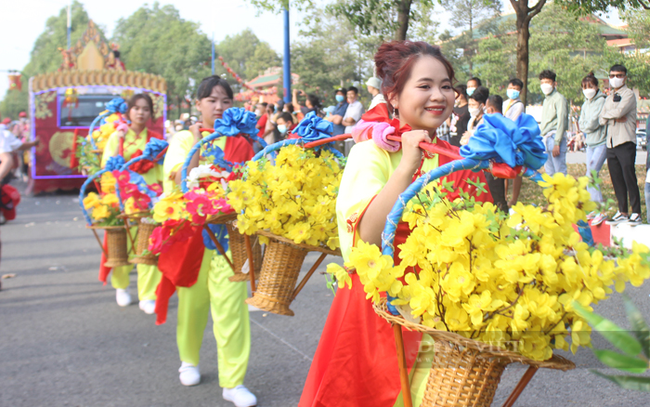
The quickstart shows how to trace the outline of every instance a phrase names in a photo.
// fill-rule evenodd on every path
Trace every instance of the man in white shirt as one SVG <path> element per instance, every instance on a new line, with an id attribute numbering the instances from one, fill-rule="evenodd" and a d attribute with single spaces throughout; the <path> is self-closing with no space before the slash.
<path id="1" fill-rule="evenodd" d="M 366 83 L 367 88 L 369 93 L 373 96 L 371 103 L 368 110 L 372 110 L 376 106 L 381 103 L 386 103 L 384 96 L 380 91 L 381 87 L 381 79 L 374 77 L 370 77 Z"/>
<path id="2" fill-rule="evenodd" d="M 345 131 L 346 134 L 349 134 L 360 119 L 364 112 L 364 108 L 360 101 L 358 101 L 358 89 L 352 85 L 347 92 L 347 96 L 348 106 L 342 122 L 342 124 L 346 126 Z"/>

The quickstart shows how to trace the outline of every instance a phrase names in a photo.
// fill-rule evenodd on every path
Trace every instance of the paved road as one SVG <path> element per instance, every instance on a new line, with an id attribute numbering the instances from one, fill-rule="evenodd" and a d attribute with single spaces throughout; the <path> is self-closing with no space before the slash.
<path id="1" fill-rule="evenodd" d="M 206 330 L 201 361 L 202 384 L 191 388 L 183 387 L 178 380 L 179 363 L 175 344 L 176 296 L 171 301 L 168 323 L 156 327 L 153 316 L 143 314 L 136 305 L 121 309 L 114 302 L 114 290 L 97 282 L 97 268 L 100 251 L 90 232 L 85 229 L 73 194 L 23 199 L 18 219 L 2 227 L 3 253 L 1 274 L 16 273 L 16 278 L 4 279 L 0 299 L 0 406 L 233 406 L 222 400 L 218 382 L 216 352 L 210 325 Z M 258 312 L 251 313 L 252 353 L 246 383 L 258 396 L 260 407 L 296 407 L 333 295 L 326 289 L 324 277 L 316 273 L 294 303 L 295 317 L 287 317 Z M 580 350 L 576 356 L 568 356 L 579 364 L 579 368 L 570 372 L 540 371 L 522 395 L 517 406 L 643 406 L 649 404 L 650 396 L 641 393 L 625 392 L 590 373 L 586 367 L 597 367 L 588 350 Z M 523 372 L 521 367 L 511 367 L 504 373 L 494 405 L 501 405 Z M 624 324 L 623 307 L 618 294 L 598 311 Z M 632 288 L 629 292 L 644 314 L 650 316 L 650 302 L 646 288 Z M 304 270 L 316 260 L 316 255 L 309 255 Z"/>

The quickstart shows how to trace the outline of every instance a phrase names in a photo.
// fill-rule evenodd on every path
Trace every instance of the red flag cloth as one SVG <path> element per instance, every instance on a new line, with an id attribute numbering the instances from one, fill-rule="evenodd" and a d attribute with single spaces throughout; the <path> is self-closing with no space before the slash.
<path id="1" fill-rule="evenodd" d="M 105 253 L 107 253 L 108 248 L 107 241 L 107 233 L 105 233 L 103 243 L 103 250 L 101 256 L 99 274 L 99 281 L 103 282 L 104 285 L 106 285 L 108 276 L 113 268 L 104 265 L 107 260 Z"/>
<path id="2" fill-rule="evenodd" d="M 173 295 L 176 286 L 185 287 L 189 287 L 195 284 L 197 280 L 204 254 L 205 248 L 202 235 L 203 227 L 198 225 L 196 226 L 186 226 L 192 228 L 192 234 L 190 238 L 175 243 L 167 250 L 162 252 L 159 257 L 158 266 L 162 274 L 162 278 L 156 292 L 157 297 L 155 311 L 157 315 L 156 324 L 158 325 L 166 323 L 169 298 Z"/>
<path id="3" fill-rule="evenodd" d="M 299 407 L 356 407 L 361 406 L 392 407 L 401 391 L 397 354 L 392 326 L 375 313 L 370 300 L 366 299 L 363 286 L 355 272 L 352 276 L 352 289 L 343 288 L 338 290 L 329 312 L 327 320 L 299 402 Z M 478 202 L 493 202 L 490 193 L 476 196 L 476 187 L 466 182 L 470 177 L 486 184 L 484 174 L 466 170 L 453 173 L 444 178 L 455 185 L 453 191 L 449 191 L 448 199 L 452 200 L 459 196 L 461 190 L 475 196 Z M 402 329 L 408 369 L 412 369 L 416 360 L 422 335 L 418 332 L 413 332 Z M 402 244 L 410 232 L 406 223 L 400 222 L 396 231 L 394 260 L 396 265 L 400 262 L 398 245 Z M 437 163 L 441 166 L 453 160 L 450 156 L 458 155 L 458 148 L 440 140 L 435 140 L 438 146 L 449 151 L 449 155 L 439 154 Z M 376 108 L 365 114 L 364 121 L 368 116 L 372 120 L 387 119 L 387 109 L 382 108 L 377 116 Z M 407 131 L 405 125 L 400 132 Z"/>

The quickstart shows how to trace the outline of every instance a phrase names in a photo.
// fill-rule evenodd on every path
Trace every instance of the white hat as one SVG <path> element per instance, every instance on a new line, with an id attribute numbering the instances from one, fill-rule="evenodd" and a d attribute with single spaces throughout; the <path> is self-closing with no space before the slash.
<path id="1" fill-rule="evenodd" d="M 366 86 L 370 86 L 375 88 L 379 90 L 381 89 L 381 81 L 380 79 L 375 77 L 370 77 L 366 83 Z"/>

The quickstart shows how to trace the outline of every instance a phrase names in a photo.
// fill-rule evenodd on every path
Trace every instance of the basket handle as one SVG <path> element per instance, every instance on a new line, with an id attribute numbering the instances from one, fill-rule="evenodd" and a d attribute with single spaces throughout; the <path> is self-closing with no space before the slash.
<path id="1" fill-rule="evenodd" d="M 103 174 L 109 170 L 103 169 L 99 171 L 88 177 L 82 185 L 80 189 L 79 198 L 79 204 L 88 226 L 92 226 L 92 220 L 89 215 L 83 204 L 83 200 L 85 196 L 85 192 L 88 185 L 95 179 Z M 119 193 L 117 193 L 118 199 L 119 201 Z M 116 192 L 118 189 L 116 187 Z M 121 200 L 120 203 L 121 206 Z"/>
<path id="2" fill-rule="evenodd" d="M 182 192 L 185 193 L 189 191 L 187 184 L 187 176 L 188 168 L 190 164 L 192 158 L 197 151 L 199 151 L 203 144 L 214 140 L 220 137 L 230 137 L 226 135 L 225 136 L 215 132 L 203 138 L 197 143 L 192 147 L 187 156 L 181 170 L 181 179 L 182 177 L 181 188 Z M 224 167 L 228 170 L 231 170 L 233 165 L 229 162 L 225 160 L 214 160 L 217 164 Z M 215 146 L 216 149 L 220 147 Z"/>
<path id="3" fill-rule="evenodd" d="M 92 136 L 94 128 L 100 120 L 108 116 L 110 112 L 104 112 L 99 115 L 94 119 L 89 128 L 88 138 L 90 141 L 93 150 L 97 150 L 97 146 L 94 140 L 94 137 Z"/>
<path id="4" fill-rule="evenodd" d="M 257 161 L 266 155 L 276 151 L 286 146 L 290 145 L 303 144 L 302 148 L 313 148 L 325 145 L 324 148 L 331 152 L 338 158 L 344 158 L 344 155 L 339 151 L 328 144 L 332 142 L 353 137 L 347 133 L 343 135 L 335 136 L 318 140 L 312 142 L 304 143 L 303 138 L 286 139 L 268 146 L 257 153 L 250 161 Z"/>

